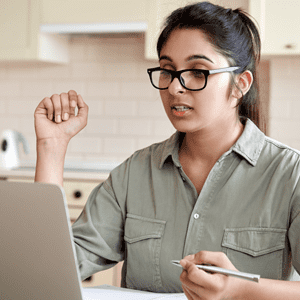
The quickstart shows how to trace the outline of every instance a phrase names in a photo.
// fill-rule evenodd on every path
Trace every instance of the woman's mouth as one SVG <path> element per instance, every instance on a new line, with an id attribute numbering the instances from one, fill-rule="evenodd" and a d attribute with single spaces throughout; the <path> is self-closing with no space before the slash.
<path id="1" fill-rule="evenodd" d="M 172 112 L 177 116 L 183 116 L 184 114 L 190 110 L 191 110 L 191 108 L 186 106 L 173 106 L 172 108 Z"/>

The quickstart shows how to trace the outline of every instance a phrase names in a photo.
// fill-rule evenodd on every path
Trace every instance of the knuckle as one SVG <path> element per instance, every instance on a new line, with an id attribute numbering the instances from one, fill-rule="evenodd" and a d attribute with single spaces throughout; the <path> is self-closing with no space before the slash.
<path id="1" fill-rule="evenodd" d="M 47 102 L 52 100 L 48 97 L 46 97 L 41 101 L 43 102 Z"/>
<path id="2" fill-rule="evenodd" d="M 207 256 L 207 251 L 201 251 L 197 253 L 196 253 L 195 257 L 197 261 L 197 262 L 202 263 L 204 260 L 205 262 L 205 260 Z"/>
<path id="3" fill-rule="evenodd" d="M 60 97 L 58 94 L 53 94 L 51 97 L 52 100 L 56 99 Z"/>
<path id="4" fill-rule="evenodd" d="M 75 100 L 73 99 L 77 99 L 77 94 L 74 90 L 70 90 L 68 93 L 68 94 L 70 98 L 70 99 Z"/>
<path id="5" fill-rule="evenodd" d="M 219 255 L 222 260 L 226 260 L 227 259 L 227 255 L 223 252 L 218 252 L 217 254 Z"/>

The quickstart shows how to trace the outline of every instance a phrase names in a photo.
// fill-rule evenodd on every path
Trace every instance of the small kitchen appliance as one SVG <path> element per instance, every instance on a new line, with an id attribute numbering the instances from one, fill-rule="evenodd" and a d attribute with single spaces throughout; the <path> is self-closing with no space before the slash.
<path id="1" fill-rule="evenodd" d="M 0 168 L 3 169 L 7 169 L 7 170 L 19 167 L 20 163 L 19 152 L 19 143 L 23 143 L 23 148 L 25 153 L 28 154 L 30 150 L 28 141 L 25 138 L 22 133 L 12 130 L 4 130 L 1 135 L 0 143 L 1 147 L 0 152 Z"/>

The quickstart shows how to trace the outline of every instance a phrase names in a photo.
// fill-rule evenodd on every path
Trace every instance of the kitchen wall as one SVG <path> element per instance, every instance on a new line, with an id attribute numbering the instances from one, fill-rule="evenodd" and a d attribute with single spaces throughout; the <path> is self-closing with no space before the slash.
<path id="1" fill-rule="evenodd" d="M 299 82 L 300 74 L 300 58 L 294 58 L 280 58 L 272 59 L 270 66 L 270 108 L 269 131 L 270 136 L 290 146 L 300 150 L 300 80 Z"/>
<path id="2" fill-rule="evenodd" d="M 34 111 L 37 105 L 44 97 L 74 89 L 82 95 L 89 108 L 88 126 L 70 142 L 66 159 L 71 160 L 100 161 L 122 161 L 138 149 L 167 138 L 175 131 L 166 116 L 157 91 L 151 86 L 146 69 L 158 65 L 154 62 L 144 60 L 144 37 L 141 33 L 132 35 L 98 36 L 72 36 L 70 43 L 71 62 L 67 65 L 42 65 L 18 64 L 0 65 L 0 132 L 6 128 L 14 129 L 23 133 L 30 143 L 31 151 L 30 155 L 26 156 L 22 154 L 23 159 L 35 160 L 36 154 L 35 148 Z M 270 136 L 300 150 L 300 137 L 299 133 L 300 121 L 298 114 L 300 110 L 300 87 L 299 83 L 300 73 L 300 58 L 277 58 L 270 61 L 270 96 L 269 123 L 268 132 Z"/>
<path id="3" fill-rule="evenodd" d="M 119 35 L 109 36 L 73 36 L 70 43 L 71 62 L 67 65 L 50 66 L 44 65 L 13 65 L 1 66 L 0 73 L 0 131 L 6 128 L 12 128 L 23 133 L 30 142 L 31 152 L 27 158 L 35 159 L 34 111 L 39 102 L 45 97 L 57 93 L 67 92 L 72 88 L 82 95 L 89 108 L 88 126 L 70 141 L 66 159 L 106 161 L 122 161 L 136 150 L 169 137 L 175 131 L 166 116 L 157 91 L 151 86 L 146 69 L 158 64 L 144 60 L 144 34 Z"/>

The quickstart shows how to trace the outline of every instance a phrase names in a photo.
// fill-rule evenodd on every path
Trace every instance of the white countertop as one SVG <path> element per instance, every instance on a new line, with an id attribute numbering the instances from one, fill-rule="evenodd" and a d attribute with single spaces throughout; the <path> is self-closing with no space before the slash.
<path id="1" fill-rule="evenodd" d="M 110 171 L 120 164 L 120 162 L 95 162 L 73 161 L 66 161 L 64 167 L 64 179 L 69 180 L 81 180 L 90 181 L 105 180 L 109 175 Z M 34 178 L 35 174 L 35 161 L 23 161 L 19 167 L 15 169 L 8 170 L 0 169 L 0 178 L 7 178 L 7 177 L 15 179 L 27 179 Z"/>

